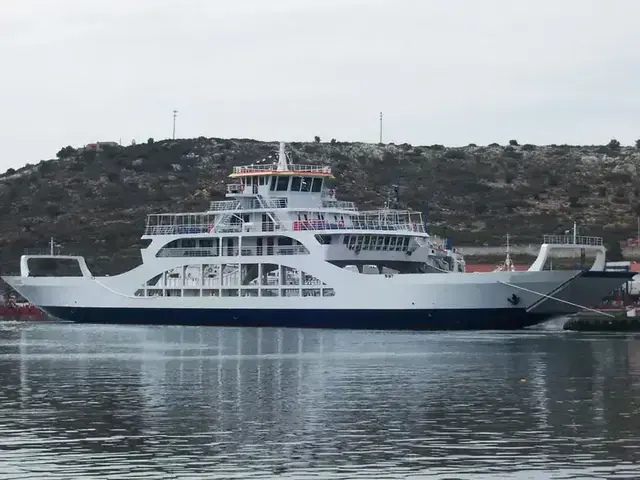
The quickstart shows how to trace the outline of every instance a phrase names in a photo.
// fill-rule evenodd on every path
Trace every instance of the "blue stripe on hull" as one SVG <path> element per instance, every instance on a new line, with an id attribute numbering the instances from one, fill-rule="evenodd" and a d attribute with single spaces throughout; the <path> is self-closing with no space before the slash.
<path id="1" fill-rule="evenodd" d="M 527 313 L 524 309 L 495 309 L 379 310 L 346 310 L 260 309 L 195 309 L 105 308 L 42 307 L 50 314 L 61 319 L 81 323 L 148 325 L 233 326 L 346 329 L 395 330 L 505 330 L 519 329 L 536 324 L 549 319 L 552 315 Z"/>

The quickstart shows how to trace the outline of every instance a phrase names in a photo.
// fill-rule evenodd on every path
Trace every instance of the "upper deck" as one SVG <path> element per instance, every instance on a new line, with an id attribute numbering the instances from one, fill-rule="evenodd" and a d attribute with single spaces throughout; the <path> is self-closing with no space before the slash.
<path id="1" fill-rule="evenodd" d="M 327 188 L 327 179 L 332 176 L 330 167 L 319 165 L 303 165 L 289 163 L 283 143 L 280 143 L 277 165 L 262 165 L 236 166 L 231 177 L 242 177 L 232 183 L 227 184 L 226 200 L 217 200 L 210 203 L 208 211 L 195 213 L 148 215 L 145 235 L 188 235 L 209 234 L 213 235 L 234 232 L 263 232 L 311 230 L 316 231 L 344 230 L 390 232 L 413 232 L 426 235 L 421 213 L 412 211 L 385 209 L 370 211 L 359 211 L 353 202 L 337 200 L 334 188 Z"/>

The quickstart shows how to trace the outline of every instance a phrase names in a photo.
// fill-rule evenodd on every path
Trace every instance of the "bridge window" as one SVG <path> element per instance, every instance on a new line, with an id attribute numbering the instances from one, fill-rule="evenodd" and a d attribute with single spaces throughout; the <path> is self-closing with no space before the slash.
<path id="1" fill-rule="evenodd" d="M 289 177 L 277 177 L 277 185 L 276 190 L 279 191 L 287 191 L 289 183 Z"/>
<path id="2" fill-rule="evenodd" d="M 294 192 L 300 191 L 301 183 L 301 177 L 292 177 L 291 186 L 291 191 Z"/>
<path id="3" fill-rule="evenodd" d="M 312 192 L 316 193 L 321 192 L 323 180 L 319 178 L 314 178 L 313 181 L 312 188 Z"/>
<path id="4" fill-rule="evenodd" d="M 312 180 L 314 180 L 310 177 L 304 177 L 302 178 L 301 187 L 301 191 L 304 192 L 309 192 L 311 189 Z"/>

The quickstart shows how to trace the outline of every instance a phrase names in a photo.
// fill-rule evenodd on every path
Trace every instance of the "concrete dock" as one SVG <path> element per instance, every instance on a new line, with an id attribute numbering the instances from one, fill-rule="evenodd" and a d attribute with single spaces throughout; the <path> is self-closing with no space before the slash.
<path id="1" fill-rule="evenodd" d="M 640 332 L 640 317 L 628 317 L 626 310 L 621 309 L 619 310 L 610 310 L 602 311 L 612 316 L 607 316 L 597 312 L 587 311 L 576 313 L 571 315 L 568 321 L 564 324 L 563 329 L 573 331 L 604 332 Z"/>

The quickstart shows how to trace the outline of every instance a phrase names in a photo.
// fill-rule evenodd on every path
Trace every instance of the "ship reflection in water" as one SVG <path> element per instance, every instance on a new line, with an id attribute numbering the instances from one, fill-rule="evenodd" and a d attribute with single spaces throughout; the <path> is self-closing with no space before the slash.
<path id="1" fill-rule="evenodd" d="M 45 324 L 0 325 L 0 478 L 74 478 L 92 476 L 115 478 L 424 478 L 595 478 L 640 476 L 639 426 L 640 422 L 640 342 L 631 337 L 598 337 L 557 332 L 479 333 L 413 333 L 312 331 L 263 329 L 105 327 Z"/>

